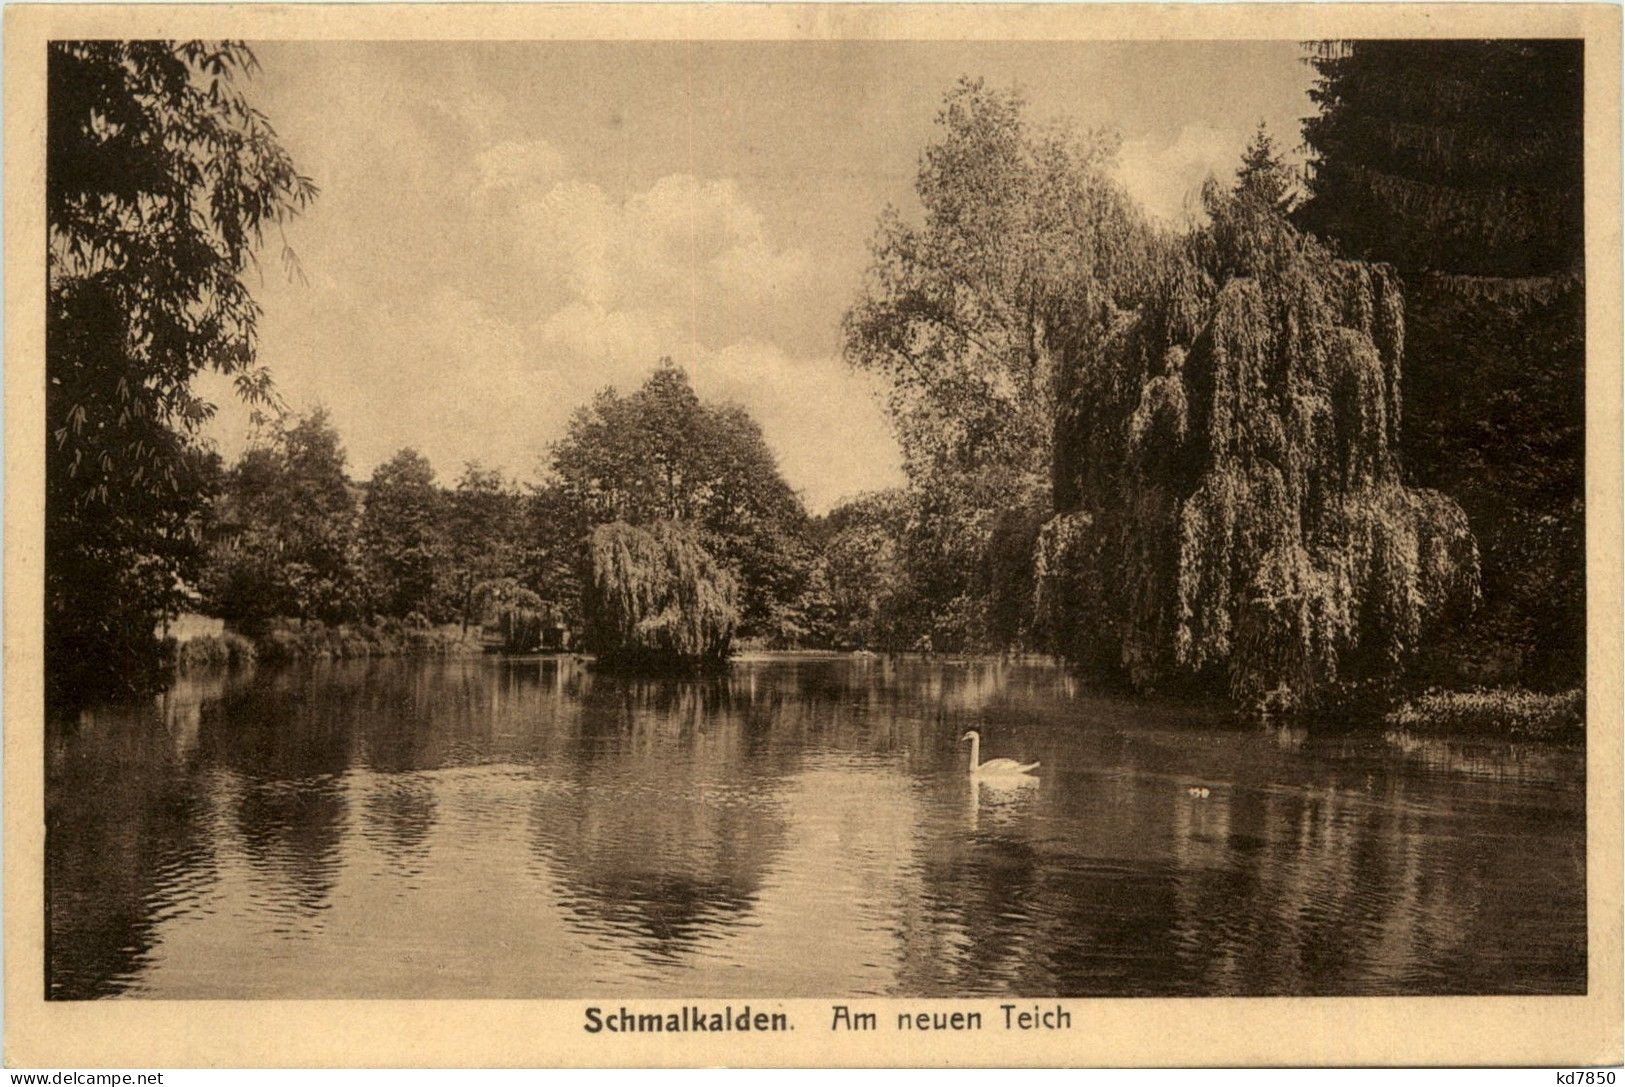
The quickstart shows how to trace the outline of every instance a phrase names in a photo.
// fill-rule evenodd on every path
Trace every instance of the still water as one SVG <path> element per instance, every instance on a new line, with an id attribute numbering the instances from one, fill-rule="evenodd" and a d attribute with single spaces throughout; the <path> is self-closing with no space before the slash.
<path id="1" fill-rule="evenodd" d="M 48 985 L 52 996 L 176 998 L 1250 994 L 1584 992 L 1585 984 L 1583 753 L 1575 749 L 1258 729 L 1186 710 L 1101 698 L 1045 663 L 782 656 L 742 658 L 723 679 L 635 680 L 593 674 L 572 658 L 343 662 L 187 678 L 151 705 L 94 712 L 51 730 L 48 745 Z M 1001 788 L 968 780 L 966 728 L 982 730 L 982 756 L 1043 760 L 1036 784 Z"/>

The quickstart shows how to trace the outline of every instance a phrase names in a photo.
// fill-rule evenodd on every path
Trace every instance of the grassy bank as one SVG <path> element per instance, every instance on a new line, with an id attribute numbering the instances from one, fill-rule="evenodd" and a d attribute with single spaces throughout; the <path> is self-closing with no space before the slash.
<path id="1" fill-rule="evenodd" d="M 246 631 L 232 631 L 171 642 L 169 652 L 175 669 L 182 672 L 198 668 L 240 665 L 255 662 L 281 662 L 312 659 L 353 659 L 395 656 L 453 656 L 478 654 L 484 651 L 477 626 L 464 633 L 458 625 L 422 626 L 387 620 L 374 624 L 352 623 L 336 624 L 279 618 Z"/>
<path id="2" fill-rule="evenodd" d="M 1386 725 L 1418 733 L 1488 735 L 1506 739 L 1575 742 L 1583 741 L 1585 734 L 1585 697 L 1581 688 L 1550 695 L 1512 688 L 1462 691 L 1433 690 L 1408 699 L 1385 715 Z"/>

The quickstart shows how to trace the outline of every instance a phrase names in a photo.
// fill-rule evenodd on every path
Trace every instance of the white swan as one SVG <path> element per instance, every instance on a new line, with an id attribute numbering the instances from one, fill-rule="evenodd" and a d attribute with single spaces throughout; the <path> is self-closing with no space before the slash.
<path id="1" fill-rule="evenodd" d="M 968 739 L 971 743 L 969 771 L 972 776 L 983 777 L 1009 777 L 1019 775 L 1026 775 L 1040 766 L 1039 762 L 1020 764 L 1013 759 L 1003 758 L 990 760 L 984 764 L 979 761 L 979 752 L 980 736 L 976 730 L 969 730 L 960 738 L 961 742 Z"/>

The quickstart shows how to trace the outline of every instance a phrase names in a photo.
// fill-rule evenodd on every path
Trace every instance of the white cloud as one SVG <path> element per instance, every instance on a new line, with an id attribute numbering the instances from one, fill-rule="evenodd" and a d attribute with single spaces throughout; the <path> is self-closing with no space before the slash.
<path id="1" fill-rule="evenodd" d="M 518 206 L 523 241 L 538 272 L 562 287 L 569 300 L 537 322 L 537 339 L 562 372 L 590 372 L 598 381 L 628 388 L 640 383 L 661 356 L 669 355 L 688 369 L 701 396 L 738 402 L 757 418 L 788 479 L 816 510 L 826 507 L 843 493 L 898 482 L 898 452 L 867 380 L 833 358 L 797 358 L 759 335 L 754 327 L 805 289 L 813 268 L 805 250 L 779 246 L 769 235 L 761 214 L 744 199 L 734 181 L 673 174 L 618 201 L 593 184 L 567 179 L 534 191 Z"/>
<path id="2" fill-rule="evenodd" d="M 812 268 L 805 250 L 777 247 L 767 235 L 762 216 L 744 200 L 733 182 L 672 174 L 619 201 L 594 184 L 568 179 L 529 194 L 514 212 L 521 229 L 514 242 L 528 252 L 537 274 L 562 283 L 579 301 L 602 307 L 689 311 L 697 318 L 707 320 L 784 299 L 804 284 Z"/>
<path id="3" fill-rule="evenodd" d="M 818 510 L 845 494 L 898 482 L 898 455 L 868 380 L 832 357 L 800 357 L 773 340 L 786 308 L 807 292 L 814 272 L 807 251 L 780 243 L 734 181 L 672 173 L 622 196 L 572 174 L 565 156 L 544 139 L 487 142 L 465 165 L 430 170 L 402 195 L 468 214 L 460 233 L 445 218 L 425 232 L 395 209 L 356 207 L 406 257 L 380 263 L 375 252 L 325 252 L 325 261 L 357 266 L 345 285 L 329 278 L 296 306 L 270 306 L 264 322 L 265 359 L 297 411 L 325 403 L 348 449 L 352 475 L 362 479 L 403 445 L 413 445 L 428 457 L 446 483 L 474 458 L 534 480 L 549 444 L 562 436 L 571 413 L 605 385 L 634 389 L 666 354 L 688 369 L 702 397 L 738 402 L 760 423 L 787 479 Z M 247 420 L 225 391 L 212 389 L 223 416 L 211 429 L 228 458 L 240 451 Z M 317 235 L 312 242 L 321 253 L 329 239 Z"/>
<path id="4" fill-rule="evenodd" d="M 546 317 L 538 326 L 540 343 L 550 352 L 602 370 L 607 381 L 633 368 L 651 366 L 663 355 L 680 353 L 688 345 L 678 343 L 679 334 L 669 317 L 652 311 L 612 309 L 592 302 L 572 302 Z"/>
<path id="5" fill-rule="evenodd" d="M 1118 178 L 1147 211 L 1170 222 L 1182 222 L 1191 217 L 1201 218 L 1199 195 L 1202 184 L 1210 173 L 1221 179 L 1233 176 L 1251 131 L 1189 124 L 1168 140 L 1145 136 L 1125 141 L 1118 157 Z"/>
<path id="6" fill-rule="evenodd" d="M 679 346 L 678 332 L 655 315 L 574 305 L 553 314 L 538 327 L 538 340 L 554 363 L 560 386 L 571 387 L 570 374 L 587 380 L 573 386 L 572 406 L 606 383 L 628 392 L 646 379 L 660 355 L 667 354 L 687 370 L 701 398 L 741 404 L 761 426 L 785 476 L 816 512 L 855 492 L 901 483 L 900 456 L 882 409 L 875 379 L 854 371 L 837 357 L 796 357 L 773 343 L 749 339 L 718 346 L 690 342 Z"/>

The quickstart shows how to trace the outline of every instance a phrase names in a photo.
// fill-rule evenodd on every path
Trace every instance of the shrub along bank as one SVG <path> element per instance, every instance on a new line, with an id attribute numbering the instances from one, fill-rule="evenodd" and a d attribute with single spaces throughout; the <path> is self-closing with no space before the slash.
<path id="1" fill-rule="evenodd" d="M 1392 727 L 1420 733 L 1481 734 L 1516 740 L 1583 741 L 1585 733 L 1585 691 L 1577 689 L 1551 694 L 1512 689 L 1486 689 L 1466 691 L 1431 690 L 1407 700 L 1386 715 L 1385 723 Z"/>
<path id="2" fill-rule="evenodd" d="M 310 659 L 351 659 L 394 656 L 453 656 L 483 653 L 479 627 L 465 633 L 456 623 L 439 626 L 413 624 L 391 619 L 379 622 L 328 624 L 313 620 L 302 623 L 291 619 L 274 619 L 242 631 L 231 631 L 165 643 L 173 666 L 179 672 L 210 666 L 236 666 L 257 661 L 278 662 Z"/>

